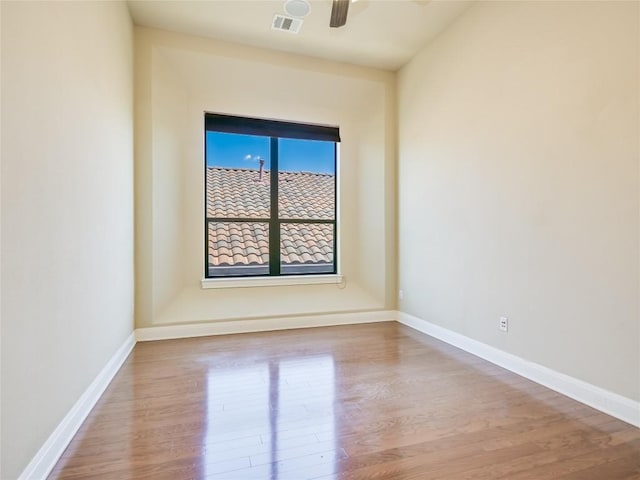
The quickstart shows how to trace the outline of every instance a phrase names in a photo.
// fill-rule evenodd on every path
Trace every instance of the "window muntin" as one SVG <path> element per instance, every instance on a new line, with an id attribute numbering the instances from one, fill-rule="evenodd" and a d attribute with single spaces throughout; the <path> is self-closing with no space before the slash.
<path id="1" fill-rule="evenodd" d="M 339 139 L 338 128 L 205 114 L 205 176 L 206 180 L 205 257 L 205 278 L 307 274 L 333 274 L 337 273 L 336 256 L 337 235 L 336 214 L 336 143 Z"/>

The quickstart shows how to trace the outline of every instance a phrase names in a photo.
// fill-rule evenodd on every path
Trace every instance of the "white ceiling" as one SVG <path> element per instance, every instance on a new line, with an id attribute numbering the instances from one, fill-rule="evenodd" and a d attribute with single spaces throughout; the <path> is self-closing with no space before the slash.
<path id="1" fill-rule="evenodd" d="M 397 70 L 409 60 L 427 43 L 445 28 L 470 5 L 472 1 L 438 0 L 360 0 L 350 5 L 347 25 L 340 28 L 329 28 L 331 0 L 310 0 L 311 12 L 305 19 L 299 34 L 272 30 L 271 25 L 275 13 L 284 14 L 284 0 L 214 0 L 204 1 L 182 0 L 164 1 L 130 0 L 128 4 L 135 24 L 200 36 L 204 36 L 231 42 L 390 70 Z"/>

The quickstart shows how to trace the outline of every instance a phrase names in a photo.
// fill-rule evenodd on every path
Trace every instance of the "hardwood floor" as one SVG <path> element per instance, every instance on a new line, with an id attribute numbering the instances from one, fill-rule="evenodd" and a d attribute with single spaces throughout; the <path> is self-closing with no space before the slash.
<path id="1" fill-rule="evenodd" d="M 205 479 L 209 480 L 400 479 L 619 480 L 640 479 L 640 430 L 466 353 L 396 323 L 359 325 L 139 343 L 50 475 L 49 479 Z"/>

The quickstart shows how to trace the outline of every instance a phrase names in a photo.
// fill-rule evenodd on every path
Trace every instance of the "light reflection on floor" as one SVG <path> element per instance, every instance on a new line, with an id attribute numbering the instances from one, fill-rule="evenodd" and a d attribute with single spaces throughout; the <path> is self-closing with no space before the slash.
<path id="1" fill-rule="evenodd" d="M 210 369 L 207 379 L 207 423 L 205 441 L 204 478 L 232 480 L 236 478 L 232 472 L 250 467 L 250 471 L 238 472 L 238 479 L 258 478 L 263 479 L 305 478 L 311 474 L 316 478 L 334 473 L 337 461 L 343 453 L 336 443 L 334 410 L 335 394 L 335 365 L 332 355 L 319 355 L 309 357 L 266 361 L 248 366 L 225 369 Z"/>

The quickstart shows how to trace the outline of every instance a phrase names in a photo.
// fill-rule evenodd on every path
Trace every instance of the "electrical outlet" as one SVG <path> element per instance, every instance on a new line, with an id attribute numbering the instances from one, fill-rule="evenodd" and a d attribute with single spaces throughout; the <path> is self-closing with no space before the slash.
<path id="1" fill-rule="evenodd" d="M 508 332 L 508 318 L 503 316 L 504 317 L 500 317 L 499 323 L 499 327 L 501 331 L 506 332 Z"/>
<path id="2" fill-rule="evenodd" d="M 399 290 L 398 295 L 399 299 L 402 300 L 403 300 L 404 296 L 404 294 L 403 290 Z"/>

